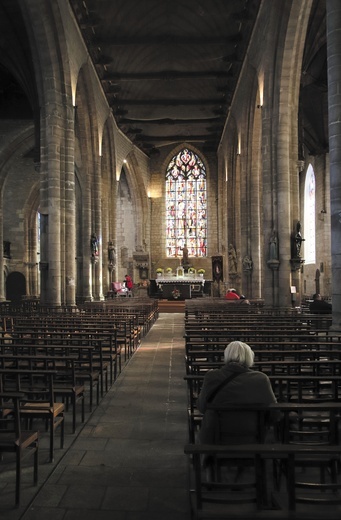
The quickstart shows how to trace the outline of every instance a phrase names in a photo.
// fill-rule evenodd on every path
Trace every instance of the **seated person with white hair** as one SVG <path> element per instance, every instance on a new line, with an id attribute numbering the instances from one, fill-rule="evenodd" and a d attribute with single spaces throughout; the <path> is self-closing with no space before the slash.
<path id="1" fill-rule="evenodd" d="M 271 383 L 267 375 L 257 370 L 251 370 L 254 360 L 254 353 L 248 344 L 239 341 L 231 341 L 224 351 L 224 364 L 222 368 L 209 370 L 205 375 L 202 389 L 198 398 L 197 407 L 204 415 L 200 432 L 200 443 L 213 444 L 217 443 L 230 444 L 238 444 L 259 442 L 258 435 L 257 416 L 256 412 L 246 412 L 233 411 L 227 414 L 223 424 L 219 424 L 218 429 L 217 414 L 206 407 L 211 404 L 220 407 L 239 404 L 243 405 L 254 404 L 267 406 L 277 401 L 272 389 Z M 271 419 L 278 420 L 280 415 L 275 412 Z"/>

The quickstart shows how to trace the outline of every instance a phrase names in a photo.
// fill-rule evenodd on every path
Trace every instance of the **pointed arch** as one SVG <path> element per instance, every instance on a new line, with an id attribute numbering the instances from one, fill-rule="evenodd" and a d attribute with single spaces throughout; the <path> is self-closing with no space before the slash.
<path id="1" fill-rule="evenodd" d="M 305 264 L 315 264 L 316 258 L 316 239 L 315 216 L 315 210 L 316 206 L 315 202 L 316 196 L 315 186 L 316 186 L 313 166 L 310 163 L 306 174 L 304 192 L 304 237 L 305 235 L 304 252 Z"/>
<path id="2" fill-rule="evenodd" d="M 166 256 L 171 257 L 181 256 L 181 250 L 187 245 L 189 257 L 207 257 L 207 175 L 204 163 L 200 156 L 188 147 L 184 147 L 177 154 L 173 156 L 168 165 L 166 171 Z"/>

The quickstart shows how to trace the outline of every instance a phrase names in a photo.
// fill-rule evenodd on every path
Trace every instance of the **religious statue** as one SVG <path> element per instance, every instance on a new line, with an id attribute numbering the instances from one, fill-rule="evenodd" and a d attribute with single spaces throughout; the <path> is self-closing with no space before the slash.
<path id="1" fill-rule="evenodd" d="M 189 265 L 188 249 L 186 243 L 185 243 L 183 248 L 181 248 L 182 252 L 183 252 L 182 263 L 182 264 L 184 267 Z"/>
<path id="2" fill-rule="evenodd" d="M 228 252 L 229 262 L 229 272 L 232 273 L 237 273 L 237 256 L 235 248 L 231 243 L 229 246 Z"/>
<path id="3" fill-rule="evenodd" d="M 251 258 L 247 255 L 243 258 L 243 267 L 244 271 L 251 271 L 253 268 L 253 262 Z"/>
<path id="4" fill-rule="evenodd" d="M 115 248 L 112 241 L 111 240 L 108 244 L 108 259 L 110 264 L 115 265 Z"/>
<path id="5" fill-rule="evenodd" d="M 275 229 L 273 229 L 273 231 L 269 241 L 269 257 L 270 261 L 273 260 L 278 260 L 279 258 L 278 241 L 278 237 L 277 233 Z"/>
<path id="6" fill-rule="evenodd" d="M 306 240 L 302 237 L 301 230 L 301 224 L 299 220 L 296 225 L 296 232 L 294 236 L 294 239 L 293 243 L 294 249 L 293 254 L 294 252 L 294 258 L 300 258 L 301 256 L 301 249 L 302 241 Z"/>
<path id="7" fill-rule="evenodd" d="M 98 245 L 98 239 L 95 233 L 94 232 L 91 236 L 90 244 L 92 256 L 98 256 L 99 252 Z"/>

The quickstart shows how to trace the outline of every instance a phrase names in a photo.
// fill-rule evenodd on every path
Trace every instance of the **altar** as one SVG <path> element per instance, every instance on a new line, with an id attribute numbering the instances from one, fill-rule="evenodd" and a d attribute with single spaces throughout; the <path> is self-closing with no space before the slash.
<path id="1" fill-rule="evenodd" d="M 155 283 L 155 288 L 160 298 L 169 299 L 176 299 L 181 300 L 194 298 L 203 296 L 206 279 L 199 277 L 181 277 L 171 276 L 169 277 L 160 277 L 151 281 L 152 287 Z"/>

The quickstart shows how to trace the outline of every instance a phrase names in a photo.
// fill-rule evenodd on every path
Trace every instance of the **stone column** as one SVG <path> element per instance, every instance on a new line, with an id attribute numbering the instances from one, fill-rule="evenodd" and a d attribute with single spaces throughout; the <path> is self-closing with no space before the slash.
<path id="1" fill-rule="evenodd" d="M 43 302 L 51 306 L 61 306 L 61 243 L 60 236 L 61 216 L 60 207 L 61 199 L 60 195 L 61 185 L 60 172 L 61 168 L 60 159 L 60 130 L 63 125 L 63 120 L 59 108 L 51 103 L 44 126 L 47 130 L 47 141 L 46 146 L 47 154 L 45 164 L 47 168 L 47 213 L 41 224 L 42 228 L 41 239 L 43 238 L 40 266 L 45 276 L 42 275 L 42 287 L 44 279 L 47 290 L 45 294 L 46 298 Z"/>
<path id="2" fill-rule="evenodd" d="M 340 329 L 341 325 L 341 99 L 340 95 L 341 83 L 341 4 L 340 0 L 326 0 L 327 18 L 327 56 L 328 90 L 329 137 L 330 177 L 331 228 L 332 279 L 333 328 Z"/>
<path id="3" fill-rule="evenodd" d="M 76 206 L 75 183 L 75 174 L 74 169 L 75 165 L 74 154 L 74 138 L 75 108 L 72 106 L 68 108 L 67 126 L 66 130 L 67 140 L 65 166 L 66 167 L 65 176 L 65 263 L 65 280 L 66 286 L 65 290 L 66 300 L 66 305 L 70 306 L 74 306 L 76 302 L 76 297 L 75 293 L 76 289 Z"/>
<path id="4" fill-rule="evenodd" d="M 5 284 L 4 273 L 4 269 L 3 248 L 3 201 L 1 198 L 0 219 L 0 243 L 2 250 L 1 249 L 0 260 L 0 301 L 4 301 L 6 298 Z"/>
<path id="5" fill-rule="evenodd" d="M 102 163 L 102 157 L 99 155 L 97 161 L 94 161 L 95 165 L 94 186 L 95 190 L 94 203 L 95 204 L 94 211 L 95 232 L 96 232 L 99 242 L 99 248 L 98 261 L 94 265 L 93 275 L 94 277 L 93 283 L 95 300 L 103 300 L 103 284 L 102 280 L 103 272 L 103 268 L 102 264 L 103 258 L 103 247 L 105 247 L 105 254 L 107 254 L 107 244 L 103 244 L 102 227 L 101 195 L 102 193 L 101 189 L 102 185 L 102 173 L 101 169 Z"/>

